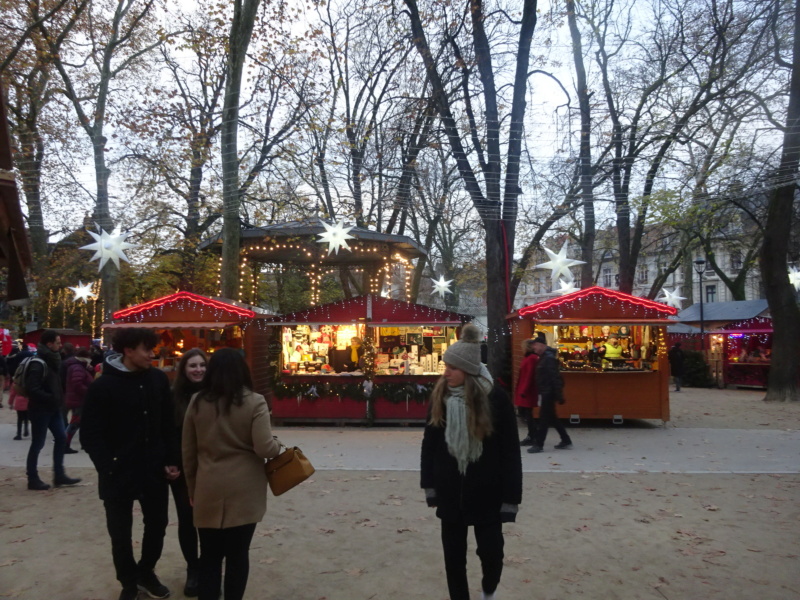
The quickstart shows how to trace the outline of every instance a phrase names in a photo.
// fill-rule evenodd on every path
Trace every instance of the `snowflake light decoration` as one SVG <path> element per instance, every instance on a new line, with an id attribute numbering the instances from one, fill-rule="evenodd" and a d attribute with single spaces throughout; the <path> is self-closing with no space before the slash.
<path id="1" fill-rule="evenodd" d="M 85 305 L 89 299 L 91 299 L 95 297 L 91 289 L 91 283 L 83 284 L 81 280 L 79 280 L 79 285 L 74 287 L 67 287 L 74 292 L 75 296 L 73 300 L 77 302 L 82 299 Z"/>
<path id="2" fill-rule="evenodd" d="M 120 266 L 119 260 L 129 261 L 124 251 L 136 245 L 124 241 L 132 233 L 128 232 L 119 233 L 116 230 L 110 234 L 96 224 L 96 226 L 100 233 L 96 233 L 90 230 L 86 230 L 96 241 L 79 249 L 90 250 L 94 250 L 95 253 L 90 260 L 100 259 L 98 271 L 102 270 L 108 260 L 112 260 L 118 270 Z"/>
<path id="3" fill-rule="evenodd" d="M 443 275 L 437 280 L 432 280 L 434 287 L 433 293 L 438 293 L 443 299 L 446 294 L 452 294 L 450 286 L 453 280 L 445 280 Z"/>
<path id="4" fill-rule="evenodd" d="M 564 279 L 559 279 L 559 284 L 560 288 L 552 293 L 563 295 L 575 292 L 579 290 L 574 284 L 574 279 L 571 278 L 566 280 Z"/>
<path id="5" fill-rule="evenodd" d="M 345 227 L 344 222 L 336 222 L 333 226 L 324 221 L 320 221 L 326 231 L 322 233 L 317 241 L 320 243 L 329 243 L 328 253 L 328 257 L 334 252 L 338 255 L 339 248 L 349 250 L 350 248 L 347 242 L 348 239 L 355 239 L 355 236 L 348 234 L 354 227 Z"/>
<path id="6" fill-rule="evenodd" d="M 673 307 L 680 310 L 681 308 L 681 301 L 687 299 L 679 296 L 678 293 L 680 287 L 677 287 L 671 292 L 665 288 L 661 288 L 664 295 L 663 302 L 669 306 Z"/>
<path id="7" fill-rule="evenodd" d="M 788 273 L 788 277 L 790 282 L 794 287 L 796 291 L 800 291 L 800 271 L 795 267 L 791 267 Z"/>
<path id="8" fill-rule="evenodd" d="M 537 265 L 536 268 L 544 268 L 552 270 L 551 277 L 554 282 L 562 275 L 569 281 L 573 279 L 572 275 L 570 271 L 570 267 L 586 263 L 584 261 L 576 260 L 567 258 L 568 242 L 565 242 L 561 249 L 557 254 L 544 246 L 544 250 L 551 260 Z"/>

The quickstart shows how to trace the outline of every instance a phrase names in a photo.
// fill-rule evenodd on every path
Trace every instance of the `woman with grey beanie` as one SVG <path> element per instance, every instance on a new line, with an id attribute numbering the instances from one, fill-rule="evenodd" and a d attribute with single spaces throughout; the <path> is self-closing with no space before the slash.
<path id="1" fill-rule="evenodd" d="M 445 371 L 431 393 L 428 422 L 425 428 L 421 456 L 421 486 L 425 491 L 428 505 L 435 508 L 440 521 L 447 582 L 451 600 L 470 600 L 466 568 L 467 537 L 469 526 L 473 527 L 482 569 L 482 599 L 493 600 L 502 572 L 504 542 L 501 523 L 514 522 L 522 492 L 522 473 L 518 431 L 513 406 L 505 391 L 493 385 L 492 377 L 480 360 L 480 331 L 473 324 L 463 326 L 461 338 L 444 353 Z"/>

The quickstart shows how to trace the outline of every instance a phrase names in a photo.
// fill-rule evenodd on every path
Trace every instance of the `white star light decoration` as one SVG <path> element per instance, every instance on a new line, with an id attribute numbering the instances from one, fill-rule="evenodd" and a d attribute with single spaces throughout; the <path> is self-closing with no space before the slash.
<path id="1" fill-rule="evenodd" d="M 446 294 L 452 294 L 452 291 L 450 289 L 450 285 L 453 280 L 445 280 L 443 274 L 438 281 L 433 279 L 431 281 L 433 282 L 434 288 L 433 292 L 434 294 L 438 293 L 443 299 Z"/>
<path id="2" fill-rule="evenodd" d="M 796 291 L 800 291 L 800 270 L 794 267 L 791 267 L 788 273 L 788 277 L 790 282 L 794 287 Z"/>
<path id="3" fill-rule="evenodd" d="M 680 310 L 681 308 L 681 301 L 687 299 L 678 295 L 678 291 L 681 287 L 677 287 L 671 292 L 666 289 L 667 288 L 662 288 L 662 292 L 664 293 L 664 297 L 662 301 L 669 306 L 673 307 Z"/>
<path id="4" fill-rule="evenodd" d="M 91 289 L 91 283 L 83 284 L 81 280 L 79 280 L 79 285 L 74 287 L 67 287 L 75 293 L 74 301 L 77 302 L 82 299 L 85 305 L 86 301 L 95 297 Z"/>
<path id="5" fill-rule="evenodd" d="M 557 254 L 544 246 L 544 250 L 551 260 L 537 265 L 536 268 L 544 268 L 552 270 L 551 277 L 554 283 L 563 274 L 568 282 L 572 281 L 573 277 L 570 271 L 570 267 L 586 263 L 584 261 L 576 260 L 567 258 L 568 243 L 566 241 L 560 250 Z"/>
<path id="6" fill-rule="evenodd" d="M 345 226 L 343 222 L 338 222 L 334 225 L 330 225 L 324 221 L 320 221 L 326 231 L 319 235 L 318 243 L 329 243 L 328 256 L 334 252 L 338 254 L 339 249 L 351 250 L 346 240 L 356 238 L 348 233 L 354 228 Z"/>
<path id="7" fill-rule="evenodd" d="M 559 279 L 559 283 L 560 289 L 554 291 L 554 293 L 564 295 L 575 292 L 579 290 L 574 284 L 574 280 L 571 278 L 566 280 L 562 279 Z"/>
<path id="8" fill-rule="evenodd" d="M 90 230 L 86 230 L 96 241 L 79 249 L 90 250 L 94 250 L 95 253 L 90 260 L 100 259 L 98 270 L 100 272 L 110 258 L 118 269 L 120 268 L 119 260 L 129 261 L 124 251 L 136 245 L 125 241 L 127 237 L 132 234 L 129 232 L 119 233 L 116 230 L 110 234 L 100 227 L 96 225 L 100 233 L 96 233 Z"/>

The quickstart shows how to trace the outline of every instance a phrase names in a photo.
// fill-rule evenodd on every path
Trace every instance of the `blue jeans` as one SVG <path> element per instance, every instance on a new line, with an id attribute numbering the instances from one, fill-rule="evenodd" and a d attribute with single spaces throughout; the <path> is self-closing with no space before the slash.
<path id="1" fill-rule="evenodd" d="M 56 477 L 63 476 L 64 472 L 63 462 L 66 439 L 63 417 L 59 411 L 50 412 L 32 411 L 28 410 L 31 427 L 31 445 L 27 456 L 26 471 L 29 480 L 39 480 L 37 466 L 40 453 L 45 444 L 48 428 L 53 435 L 55 442 L 53 452 L 53 469 Z"/>

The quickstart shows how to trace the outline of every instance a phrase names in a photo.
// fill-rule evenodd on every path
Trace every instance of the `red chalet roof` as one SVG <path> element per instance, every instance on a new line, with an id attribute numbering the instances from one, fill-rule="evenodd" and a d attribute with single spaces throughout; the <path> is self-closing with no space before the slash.
<path id="1" fill-rule="evenodd" d="M 522 308 L 511 314 L 509 318 L 515 317 L 533 319 L 537 321 L 567 321 L 584 322 L 597 321 L 610 322 L 616 320 L 627 323 L 644 322 L 674 322 L 667 319 L 676 314 L 678 309 L 662 303 L 597 286 L 595 286 Z"/>
<path id="2" fill-rule="evenodd" d="M 374 326 L 429 325 L 460 325 L 471 320 L 472 316 L 373 295 L 366 295 L 313 307 L 308 309 L 278 316 L 267 321 L 272 323 L 285 325 L 308 324 L 329 324 L 362 322 Z"/>
<path id="3" fill-rule="evenodd" d="M 120 320 L 124 322 L 187 322 L 204 321 L 211 322 L 250 319 L 257 315 L 254 311 L 226 302 L 184 291 L 176 293 L 117 311 L 112 315 L 115 320 Z"/>

